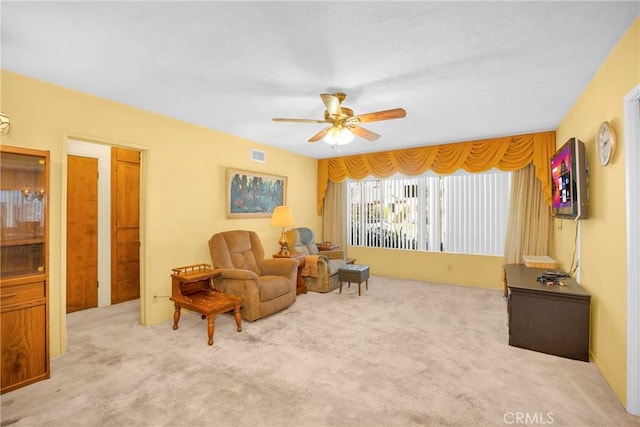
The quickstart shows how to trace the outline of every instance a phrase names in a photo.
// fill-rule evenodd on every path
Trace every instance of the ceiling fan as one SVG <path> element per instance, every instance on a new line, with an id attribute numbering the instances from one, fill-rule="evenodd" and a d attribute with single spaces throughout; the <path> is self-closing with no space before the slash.
<path id="1" fill-rule="evenodd" d="M 338 145 L 347 143 L 352 140 L 354 135 L 361 137 L 370 141 L 375 141 L 381 136 L 358 125 L 362 123 L 393 119 L 406 117 L 406 110 L 399 108 L 362 114 L 354 116 L 353 110 L 342 106 L 342 102 L 346 99 L 347 95 L 340 92 L 332 94 L 320 94 L 321 98 L 326 108 L 324 112 L 324 120 L 285 118 L 273 118 L 273 121 L 282 122 L 313 123 L 327 123 L 331 125 L 323 129 L 308 140 L 310 142 L 316 142 L 324 138 L 327 142 Z"/>

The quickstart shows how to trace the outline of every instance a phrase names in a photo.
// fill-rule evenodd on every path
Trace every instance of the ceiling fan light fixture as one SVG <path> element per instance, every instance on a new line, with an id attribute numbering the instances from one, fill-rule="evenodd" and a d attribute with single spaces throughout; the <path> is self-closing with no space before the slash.
<path id="1" fill-rule="evenodd" d="M 358 124 L 377 121 L 404 118 L 407 112 L 402 108 L 398 108 L 355 115 L 351 109 L 342 106 L 342 102 L 346 99 L 346 94 L 340 92 L 332 94 L 328 94 L 324 93 L 320 95 L 325 107 L 323 120 L 291 118 L 273 118 L 273 121 L 282 122 L 307 123 L 327 123 L 331 125 L 324 128 L 307 140 L 311 143 L 323 140 L 332 146 L 347 144 L 353 140 L 355 136 L 371 141 L 377 140 L 381 136 L 373 132 L 362 127 Z"/>
<path id="2" fill-rule="evenodd" d="M 331 145 L 344 145 L 350 142 L 354 139 L 353 133 L 348 129 L 344 127 L 332 127 L 328 132 L 323 139 L 325 141 Z"/>

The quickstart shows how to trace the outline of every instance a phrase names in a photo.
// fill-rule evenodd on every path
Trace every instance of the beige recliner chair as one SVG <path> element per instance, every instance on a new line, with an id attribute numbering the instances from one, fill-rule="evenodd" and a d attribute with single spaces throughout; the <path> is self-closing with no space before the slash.
<path id="1" fill-rule="evenodd" d="M 251 231 L 235 230 L 214 234 L 209 241 L 210 253 L 213 265 L 217 272 L 222 273 L 213 280 L 215 287 L 225 293 L 239 296 L 243 298 L 241 310 L 242 317 L 246 320 L 251 321 L 267 316 L 287 308 L 296 301 L 296 284 L 298 265 L 298 261 L 294 259 L 283 258 L 275 259 L 265 259 L 263 246 L 257 234 Z"/>
<path id="2" fill-rule="evenodd" d="M 335 289 L 339 286 L 338 275 L 338 269 L 346 265 L 346 251 L 340 250 L 319 251 L 316 245 L 315 240 L 314 232 L 308 228 L 300 227 L 291 229 L 287 233 L 290 254 L 301 253 L 307 255 L 305 259 L 305 266 L 302 273 L 307 289 L 311 291 L 324 293 L 329 292 Z"/>

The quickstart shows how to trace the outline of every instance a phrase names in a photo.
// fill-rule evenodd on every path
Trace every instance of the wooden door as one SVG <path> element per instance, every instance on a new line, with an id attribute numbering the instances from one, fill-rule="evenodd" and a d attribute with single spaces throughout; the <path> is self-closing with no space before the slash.
<path id="1" fill-rule="evenodd" d="M 111 199 L 112 207 L 112 264 L 111 300 L 113 304 L 139 298 L 140 294 L 140 267 L 139 256 L 140 240 L 139 236 L 140 196 L 140 152 L 135 150 L 113 147 L 111 168 L 112 174 L 112 195 Z"/>
<path id="2" fill-rule="evenodd" d="M 67 313 L 98 306 L 98 159 L 69 155 L 68 160 L 67 189 Z"/>

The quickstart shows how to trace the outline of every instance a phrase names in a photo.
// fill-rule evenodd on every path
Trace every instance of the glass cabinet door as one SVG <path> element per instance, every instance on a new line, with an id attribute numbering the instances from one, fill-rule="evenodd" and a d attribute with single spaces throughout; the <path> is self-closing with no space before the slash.
<path id="1" fill-rule="evenodd" d="M 47 158 L 42 156 L 8 152 L 2 151 L 0 155 L 0 235 L 1 241 L 0 278 L 6 278 L 24 275 L 45 273 L 45 238 L 47 191 L 47 179 L 48 165 Z"/>

